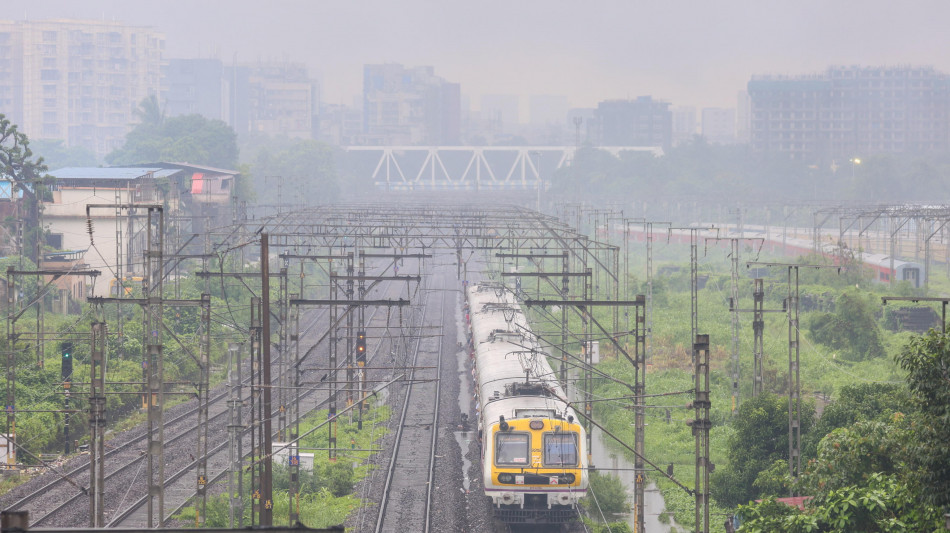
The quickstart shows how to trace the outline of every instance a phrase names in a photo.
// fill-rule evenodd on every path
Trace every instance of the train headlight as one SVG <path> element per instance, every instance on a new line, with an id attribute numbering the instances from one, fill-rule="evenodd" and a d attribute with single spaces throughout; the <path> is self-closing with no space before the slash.
<path id="1" fill-rule="evenodd" d="M 543 420 L 535 419 L 536 420 L 531 420 L 529 424 L 530 429 L 535 430 L 539 430 L 543 429 L 544 425 L 544 424 Z"/>
<path id="2" fill-rule="evenodd" d="M 501 484 L 514 484 L 514 474 L 508 473 L 500 473 L 498 476 L 498 482 Z"/>

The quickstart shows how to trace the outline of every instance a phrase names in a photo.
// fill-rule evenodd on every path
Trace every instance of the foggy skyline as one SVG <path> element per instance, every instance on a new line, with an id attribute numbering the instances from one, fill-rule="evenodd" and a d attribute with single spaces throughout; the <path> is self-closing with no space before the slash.
<path id="1" fill-rule="evenodd" d="M 526 1 L 515 3 L 490 0 L 461 4 L 415 0 L 399 2 L 323 1 L 292 0 L 267 3 L 227 0 L 145 2 L 113 0 L 42 0 L 4 13 L 3 18 L 17 20 L 63 18 L 104 19 L 154 27 L 166 35 L 165 58 L 217 57 L 226 63 L 263 60 L 302 62 L 320 82 L 323 102 L 350 104 L 362 94 L 363 64 L 392 62 L 410 66 L 432 65 L 439 76 L 461 84 L 462 93 L 476 109 L 483 94 L 516 94 L 525 108 L 530 95 L 564 95 L 572 107 L 593 107 L 601 100 L 651 95 L 677 106 L 735 107 L 737 94 L 754 74 L 818 74 L 831 65 L 920 65 L 950 72 L 950 59 L 944 53 L 950 42 L 943 22 L 950 13 L 950 3 L 934 0 L 900 3 L 872 0 L 861 2 L 713 2 L 635 3 L 619 0 L 590 3 Z"/>

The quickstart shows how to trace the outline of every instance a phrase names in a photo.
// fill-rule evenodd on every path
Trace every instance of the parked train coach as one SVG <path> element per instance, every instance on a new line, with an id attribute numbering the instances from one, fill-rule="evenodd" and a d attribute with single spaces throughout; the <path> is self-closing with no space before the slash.
<path id="1" fill-rule="evenodd" d="M 566 402 L 567 398 L 512 292 L 497 284 L 483 283 L 466 289 L 468 312 L 473 344 L 483 479 L 486 494 L 492 501 L 496 518 L 508 523 L 565 523 L 578 519 L 577 501 L 586 495 L 588 487 L 588 455 L 585 431 L 572 408 Z"/>

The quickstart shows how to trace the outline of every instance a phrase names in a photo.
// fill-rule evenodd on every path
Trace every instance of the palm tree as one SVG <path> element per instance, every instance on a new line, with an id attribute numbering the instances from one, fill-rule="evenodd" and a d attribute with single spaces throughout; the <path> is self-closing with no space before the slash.
<path id="1" fill-rule="evenodd" d="M 165 115 L 158 102 L 157 96 L 153 93 L 141 101 L 138 107 L 134 110 L 134 114 L 142 125 L 157 127 L 161 126 L 164 122 Z"/>

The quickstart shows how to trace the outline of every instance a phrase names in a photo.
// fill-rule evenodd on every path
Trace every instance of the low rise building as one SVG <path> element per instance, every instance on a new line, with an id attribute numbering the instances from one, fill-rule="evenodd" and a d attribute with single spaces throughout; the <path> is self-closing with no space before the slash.
<path id="1" fill-rule="evenodd" d="M 164 208 L 165 225 L 169 238 L 192 234 L 201 234 L 213 227 L 220 227 L 230 220 L 231 195 L 238 172 L 182 163 L 158 163 L 140 167 L 84 168 L 75 167 L 59 169 L 51 173 L 56 179 L 52 187 L 52 199 L 43 205 L 43 223 L 49 232 L 50 244 L 77 254 L 71 261 L 82 260 L 89 268 L 103 271 L 94 283 L 94 293 L 100 296 L 108 295 L 119 279 L 142 275 L 145 244 L 146 205 L 162 204 Z M 86 209 L 91 203 L 100 207 Z"/>

